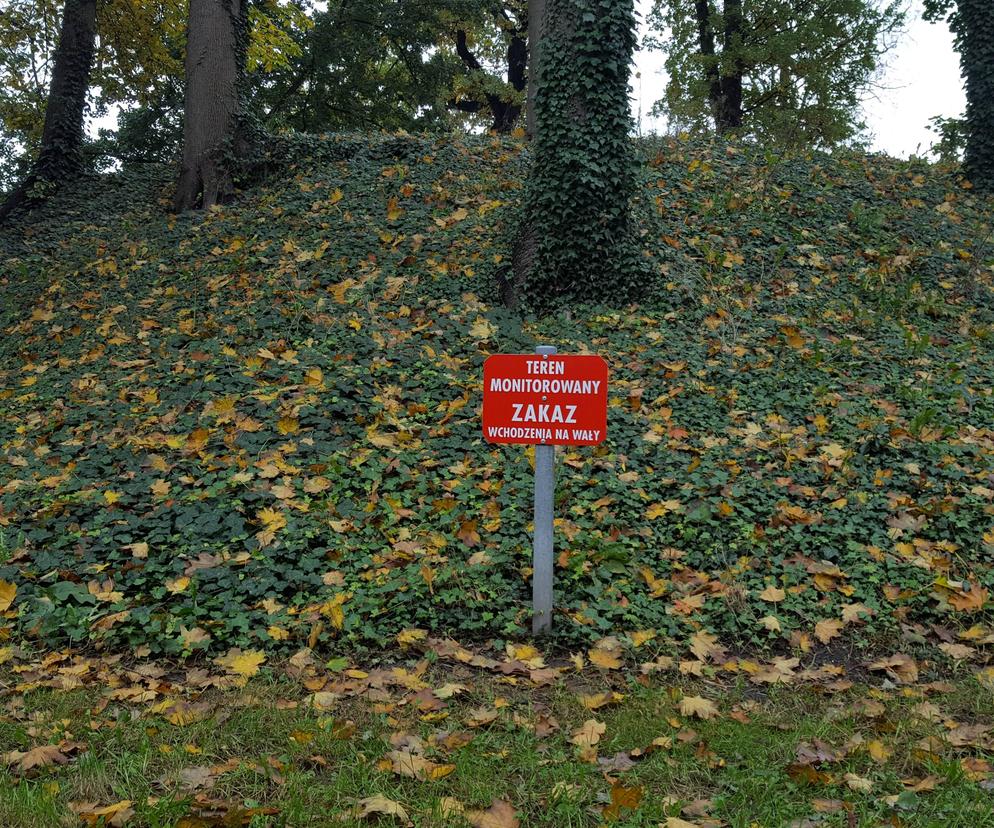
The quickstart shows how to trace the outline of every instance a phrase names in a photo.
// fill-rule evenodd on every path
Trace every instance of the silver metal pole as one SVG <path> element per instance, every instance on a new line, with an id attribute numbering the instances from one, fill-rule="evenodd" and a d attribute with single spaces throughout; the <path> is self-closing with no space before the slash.
<path id="1" fill-rule="evenodd" d="M 538 636 L 550 633 L 552 626 L 553 588 L 553 558 L 554 554 L 553 523 L 554 491 L 555 483 L 554 460 L 555 447 L 551 445 L 535 445 L 534 527 L 533 546 L 533 635 Z M 538 346 L 535 352 L 544 359 L 557 353 L 556 346 Z"/>

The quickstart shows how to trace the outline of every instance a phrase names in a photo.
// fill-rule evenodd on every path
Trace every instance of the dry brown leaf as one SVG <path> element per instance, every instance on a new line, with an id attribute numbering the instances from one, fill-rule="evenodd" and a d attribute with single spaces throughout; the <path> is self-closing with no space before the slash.
<path id="1" fill-rule="evenodd" d="M 0 612 L 6 611 L 12 604 L 17 592 L 17 585 L 6 581 L 0 580 Z"/>
<path id="2" fill-rule="evenodd" d="M 493 708 L 480 707 L 468 712 L 468 716 L 464 720 L 465 725 L 472 728 L 480 728 L 492 723 L 499 717 L 499 711 Z"/>
<path id="3" fill-rule="evenodd" d="M 722 648 L 718 644 L 717 636 L 711 634 L 704 631 L 699 631 L 690 637 L 690 648 L 700 661 L 706 661 L 712 656 L 721 652 Z"/>
<path id="4" fill-rule="evenodd" d="M 901 683 L 914 683 L 918 678 L 918 667 L 914 659 L 902 653 L 897 653 L 890 657 L 869 664 L 869 669 L 886 671 L 892 678 Z"/>
<path id="5" fill-rule="evenodd" d="M 818 622 L 815 627 L 815 636 L 824 644 L 828 644 L 831 640 L 839 635 L 843 626 L 843 622 L 836 619 L 825 619 Z"/>
<path id="6" fill-rule="evenodd" d="M 873 787 L 873 782 L 867 778 L 861 777 L 851 772 L 845 774 L 844 777 L 846 784 L 850 789 L 860 792 L 865 793 L 872 791 Z"/>
<path id="7" fill-rule="evenodd" d="M 520 824 L 515 812 L 514 806 L 505 800 L 495 799 L 488 811 L 465 811 L 465 817 L 474 828 L 519 828 Z"/>
<path id="8" fill-rule="evenodd" d="M 117 828 L 125 825 L 135 813 L 130 800 L 123 800 L 111 805 L 99 807 L 94 803 L 69 803 L 70 808 L 87 826 L 110 826 Z"/>
<path id="9" fill-rule="evenodd" d="M 582 748 L 595 746 L 600 740 L 600 738 L 606 731 L 606 724 L 593 719 L 588 719 L 573 735 L 570 741 L 575 745 Z"/>
<path id="10" fill-rule="evenodd" d="M 695 716 L 702 719 L 710 719 L 718 716 L 718 710 L 712 701 L 703 697 L 697 696 L 685 696 L 680 701 L 679 707 L 681 715 L 686 716 Z"/>
<path id="11" fill-rule="evenodd" d="M 376 795 L 359 801 L 357 814 L 359 818 L 367 818 L 374 815 L 392 816 L 410 825 L 409 814 L 400 803 L 380 795 Z"/>
<path id="12" fill-rule="evenodd" d="M 786 599 L 786 594 L 784 590 L 778 587 L 770 585 L 760 593 L 758 597 L 762 600 L 773 603 L 781 602 Z"/>
<path id="13" fill-rule="evenodd" d="M 36 768 L 46 767 L 58 764 L 64 764 L 69 761 L 67 756 L 63 754 L 59 747 L 55 745 L 43 745 L 31 749 L 25 752 L 14 751 L 4 754 L 2 758 L 6 765 L 16 765 L 21 772 L 26 772 Z"/>
<path id="14" fill-rule="evenodd" d="M 392 770 L 396 774 L 425 781 L 441 779 L 451 774 L 455 769 L 455 764 L 438 764 L 429 760 L 422 756 L 405 750 L 397 750 L 389 752 L 383 761 L 387 769 Z"/>
<path id="15" fill-rule="evenodd" d="M 620 703 L 624 699 L 625 695 L 614 691 L 609 691 L 600 693 L 588 695 L 579 695 L 579 699 L 584 708 L 591 710 L 596 710 L 606 706 Z"/>
<path id="16" fill-rule="evenodd" d="M 644 794 L 644 789 L 640 786 L 627 787 L 616 782 L 612 786 L 610 793 L 611 801 L 603 810 L 602 814 L 607 821 L 616 821 L 621 817 L 623 809 L 636 810 L 641 802 Z"/>

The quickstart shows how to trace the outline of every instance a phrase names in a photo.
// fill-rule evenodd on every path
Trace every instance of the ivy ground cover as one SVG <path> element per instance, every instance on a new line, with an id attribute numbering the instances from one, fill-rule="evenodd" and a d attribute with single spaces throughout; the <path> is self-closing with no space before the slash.
<path id="1" fill-rule="evenodd" d="M 991 235 L 988 205 L 952 173 L 928 165 L 853 154 L 781 158 L 744 146 L 668 139 L 642 143 L 644 184 L 638 199 L 644 253 L 657 280 L 645 305 L 616 309 L 581 307 L 542 320 L 520 319 L 498 307 L 495 284 L 508 261 L 526 157 L 520 145 L 492 138 L 336 137 L 300 141 L 281 172 L 228 208 L 177 216 L 167 212 L 171 170 L 150 167 L 89 182 L 2 235 L 0 331 L 0 633 L 9 643 L 80 644 L 172 656 L 245 650 L 353 652 L 434 634 L 466 641 L 520 638 L 529 628 L 531 457 L 522 448 L 487 446 L 479 433 L 482 363 L 489 353 L 530 351 L 539 343 L 605 356 L 612 372 L 607 443 L 558 454 L 556 642 L 566 647 L 612 635 L 652 651 L 703 634 L 705 661 L 721 646 L 801 650 L 846 639 L 858 646 L 901 633 L 940 640 L 949 659 L 980 658 L 991 642 L 994 530 Z"/>

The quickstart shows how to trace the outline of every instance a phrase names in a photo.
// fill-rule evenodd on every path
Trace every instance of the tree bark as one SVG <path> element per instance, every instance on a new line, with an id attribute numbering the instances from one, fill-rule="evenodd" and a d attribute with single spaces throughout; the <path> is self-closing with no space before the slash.
<path id="1" fill-rule="evenodd" d="M 718 129 L 722 135 L 731 133 L 741 128 L 743 123 L 743 85 L 744 63 L 742 52 L 745 21 L 743 15 L 742 0 L 725 0 L 724 9 L 724 34 L 723 55 L 732 57 L 730 70 L 727 66 L 721 74 L 721 108 Z"/>
<path id="2" fill-rule="evenodd" d="M 501 134 L 512 133 L 521 112 L 521 105 L 504 100 L 498 95 L 489 92 L 485 97 L 493 119 L 491 131 Z M 516 91 L 523 91 L 525 87 L 525 66 L 527 59 L 527 47 L 519 32 L 513 32 L 507 51 L 508 71 L 509 82 Z M 465 65 L 472 71 L 482 71 L 483 67 L 469 48 L 466 31 L 459 29 L 456 33 L 456 50 Z M 475 100 L 449 100 L 449 106 L 466 113 L 478 113 L 483 107 L 482 102 Z"/>
<path id="3" fill-rule="evenodd" d="M 724 136 L 741 128 L 743 121 L 743 84 L 744 64 L 741 53 L 744 22 L 741 0 L 725 0 L 723 16 L 724 20 L 724 29 L 722 33 L 722 56 L 717 55 L 715 36 L 711 19 L 711 0 L 695 0 L 695 14 L 697 22 L 700 54 L 704 57 L 704 69 L 709 101 L 715 122 L 716 131 Z M 734 55 L 731 68 L 722 67 L 722 57 Z"/>
<path id="4" fill-rule="evenodd" d="M 0 209 L 0 223 L 18 207 L 30 202 L 32 189 L 39 185 L 54 189 L 79 175 L 83 168 L 82 149 L 85 137 L 84 122 L 87 95 L 95 48 L 96 28 L 96 0 L 66 0 L 59 40 L 55 56 L 39 155 L 26 179 L 13 191 Z"/>
<path id="5" fill-rule="evenodd" d="M 191 209 L 199 203 L 204 208 L 230 200 L 235 192 L 231 158 L 245 149 L 239 133 L 241 98 L 247 36 L 247 0 L 190 0 L 187 28 L 186 81 L 183 159 L 174 203 L 177 210 Z"/>
<path id="6" fill-rule="evenodd" d="M 535 110 L 535 99 L 540 81 L 541 67 L 541 48 L 545 25 L 546 0 L 528 0 L 528 69 L 526 107 L 526 132 L 528 137 L 533 139 L 537 133 L 538 127 Z"/>
<path id="7" fill-rule="evenodd" d="M 695 11 L 698 33 L 698 46 L 704 61 L 705 80 L 708 87 L 708 98 L 717 123 L 722 93 L 719 67 L 715 49 L 715 41 L 711 17 L 710 0 L 695 0 Z"/>

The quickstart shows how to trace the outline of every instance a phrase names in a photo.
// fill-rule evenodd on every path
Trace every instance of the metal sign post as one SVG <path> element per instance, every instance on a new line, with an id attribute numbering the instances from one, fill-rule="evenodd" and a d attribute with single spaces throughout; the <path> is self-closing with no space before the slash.
<path id="1" fill-rule="evenodd" d="M 591 446 L 600 444 L 606 437 L 608 397 L 608 366 L 601 357 L 594 355 L 560 355 L 554 346 L 539 346 L 534 354 L 494 354 L 484 363 L 483 436 L 489 443 L 534 445 L 533 621 L 533 635 L 538 636 L 551 633 L 553 604 L 553 524 L 555 473 L 555 446 Z"/>
<path id="2" fill-rule="evenodd" d="M 551 633 L 553 598 L 553 570 L 554 540 L 553 523 L 555 476 L 555 445 L 536 444 L 534 454 L 534 520 L 533 543 L 533 635 L 538 636 Z M 545 359 L 557 353 L 556 346 L 538 346 L 535 351 Z"/>

